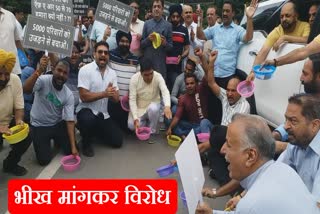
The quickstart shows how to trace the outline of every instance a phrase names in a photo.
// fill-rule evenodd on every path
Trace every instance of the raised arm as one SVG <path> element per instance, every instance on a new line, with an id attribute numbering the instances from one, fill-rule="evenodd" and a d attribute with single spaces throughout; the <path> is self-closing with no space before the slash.
<path id="1" fill-rule="evenodd" d="M 38 69 L 26 80 L 23 86 L 23 89 L 24 93 L 28 94 L 32 93 L 33 89 L 34 86 L 38 78 L 46 69 L 48 64 L 49 58 L 44 55 L 40 60 L 40 65 Z"/>
<path id="2" fill-rule="evenodd" d="M 216 51 L 212 51 L 209 56 L 209 61 L 207 73 L 207 77 L 208 85 L 213 93 L 218 97 L 220 93 L 220 89 L 221 90 L 219 86 L 215 81 L 214 74 L 214 64 L 217 57 L 218 52 Z"/>
<path id="3" fill-rule="evenodd" d="M 243 42 L 247 42 L 251 40 L 253 37 L 253 17 L 258 5 L 258 0 L 252 0 L 249 7 L 248 6 L 247 8 L 245 4 L 245 8 L 247 19 L 247 21 L 246 34 L 244 35 Z"/>

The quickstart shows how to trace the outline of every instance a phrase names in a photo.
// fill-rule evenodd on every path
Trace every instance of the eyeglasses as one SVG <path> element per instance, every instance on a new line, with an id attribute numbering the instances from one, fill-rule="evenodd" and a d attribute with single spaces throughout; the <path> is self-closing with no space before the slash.
<path id="1" fill-rule="evenodd" d="M 87 18 L 92 20 L 93 18 L 94 17 L 89 17 Z"/>
<path id="2" fill-rule="evenodd" d="M 102 50 L 98 50 L 97 53 L 99 54 L 103 54 L 104 52 L 104 55 L 109 55 L 109 51 L 104 50 L 106 51 Z"/>

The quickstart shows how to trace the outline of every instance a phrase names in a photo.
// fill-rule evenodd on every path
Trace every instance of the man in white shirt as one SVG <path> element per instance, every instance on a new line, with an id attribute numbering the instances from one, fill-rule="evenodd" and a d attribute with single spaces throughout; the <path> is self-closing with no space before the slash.
<path id="1" fill-rule="evenodd" d="M 17 48 L 19 48 L 23 50 L 21 42 L 22 39 L 17 28 L 15 16 L 9 11 L 4 9 L 0 7 L 0 36 L 1 40 L 0 44 L 0 48 L 14 53 L 16 56 L 16 63 L 14 67 L 12 72 L 15 74 L 21 74 L 21 71 L 20 64 L 17 52 Z"/>
<path id="2" fill-rule="evenodd" d="M 130 3 L 130 7 L 134 8 L 134 12 L 130 26 L 130 30 L 132 35 L 132 42 L 130 47 L 130 51 L 135 55 L 137 56 L 141 56 L 142 54 L 140 48 L 140 41 L 142 36 L 144 24 L 144 21 L 143 21 L 138 18 L 139 14 L 139 6 L 138 2 L 134 0 Z M 134 44 L 137 43 L 136 45 Z"/>
<path id="3" fill-rule="evenodd" d="M 164 103 L 164 113 L 167 119 L 172 119 L 172 114 L 170 108 L 170 95 L 166 85 L 164 79 L 161 74 L 157 72 L 152 69 L 152 61 L 145 57 L 140 60 L 141 71 L 133 75 L 130 81 L 129 92 L 129 99 L 130 111 L 128 121 L 128 129 L 134 130 L 140 127 L 147 126 L 151 128 L 151 133 L 153 134 L 157 132 L 157 127 L 160 115 L 160 92 Z"/>
<path id="4" fill-rule="evenodd" d="M 94 157 L 94 152 L 90 140 L 94 136 L 99 136 L 104 143 L 116 148 L 121 147 L 123 142 L 123 136 L 120 129 L 112 120 L 108 112 L 108 102 L 110 101 L 119 102 L 119 89 L 118 89 L 116 72 L 108 66 L 109 58 L 109 47 L 108 43 L 102 41 L 97 43 L 94 49 L 94 55 L 95 61 L 84 66 L 80 69 L 78 79 L 78 85 L 80 97 L 80 102 L 76 110 L 79 128 L 82 139 L 82 147 L 84 156 Z"/>

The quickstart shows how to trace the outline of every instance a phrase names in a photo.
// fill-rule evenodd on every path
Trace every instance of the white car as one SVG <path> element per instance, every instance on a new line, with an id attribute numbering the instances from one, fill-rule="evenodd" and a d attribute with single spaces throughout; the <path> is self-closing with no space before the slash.
<path id="1" fill-rule="evenodd" d="M 284 115 L 288 102 L 289 97 L 296 93 L 304 92 L 303 87 L 300 82 L 300 75 L 305 61 L 300 61 L 295 63 L 283 66 L 277 67 L 275 72 L 272 78 L 268 80 L 263 80 L 255 79 L 255 101 L 257 114 L 265 118 L 271 126 L 276 127 L 285 121 Z M 259 3 L 254 19 L 254 26 L 255 30 L 253 39 L 248 43 L 241 46 L 239 53 L 237 64 L 237 68 L 249 74 L 252 68 L 254 59 L 264 43 L 269 32 L 280 23 L 280 12 L 281 8 L 285 2 L 284 0 L 270 0 Z M 271 50 L 267 58 L 268 59 L 276 58 L 285 54 L 297 48 L 302 47 L 302 44 L 285 44 L 276 52 Z M 307 21 L 308 10 L 311 4 L 311 1 L 303 1 L 298 1 L 298 7 L 302 18 L 300 20 Z M 245 16 L 240 24 L 246 24 L 246 17 Z M 299 5 L 300 2 L 303 6 Z M 316 1 L 312 1 L 313 4 Z"/>

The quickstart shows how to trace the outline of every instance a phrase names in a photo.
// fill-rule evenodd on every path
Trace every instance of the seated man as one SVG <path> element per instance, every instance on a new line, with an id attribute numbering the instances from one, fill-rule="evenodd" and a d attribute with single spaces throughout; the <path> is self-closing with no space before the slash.
<path id="1" fill-rule="evenodd" d="M 133 75 L 130 81 L 129 92 L 129 99 L 130 111 L 128 121 L 128 125 L 129 129 L 134 130 L 140 127 L 147 126 L 151 128 L 151 133 L 154 134 L 158 131 L 158 127 L 157 127 L 160 115 L 160 93 L 164 103 L 164 114 L 167 119 L 171 119 L 172 116 L 170 108 L 170 95 L 164 79 L 161 74 L 157 72 L 152 69 L 152 62 L 149 58 L 145 57 L 140 60 L 141 71 Z"/>
<path id="2" fill-rule="evenodd" d="M 131 77 L 140 70 L 139 62 L 138 57 L 133 55 L 130 51 L 130 46 L 132 39 L 131 33 L 126 33 L 119 30 L 116 35 L 117 47 L 116 49 L 110 51 L 110 61 L 109 66 L 115 71 L 117 75 L 117 81 L 119 89 L 119 93 L 120 97 L 127 96 L 129 93 L 129 85 Z M 124 111 L 121 106 L 119 102 L 108 102 L 108 108 L 110 116 L 113 121 L 118 124 L 120 128 L 124 131 L 128 131 L 128 112 Z"/>
<path id="3" fill-rule="evenodd" d="M 272 161 L 275 151 L 275 143 L 267 124 L 261 117 L 244 114 L 235 114 L 228 128 L 226 141 L 221 150 L 229 164 L 229 174 L 231 178 L 239 181 L 242 187 L 246 189 L 247 193 L 239 202 L 236 207 L 235 211 L 229 213 L 256 213 L 263 214 L 306 213 L 319 214 L 320 211 L 313 200 L 311 195 L 299 176 L 292 168 L 285 164 Z M 230 212 L 212 210 L 207 204 L 202 204 L 196 210 L 197 214 L 228 213 Z"/>
<path id="4" fill-rule="evenodd" d="M 62 60 L 55 65 L 52 75 L 41 75 L 45 70 L 46 66 L 43 65 L 26 80 L 23 88 L 26 93 L 34 93 L 34 101 L 30 114 L 33 133 L 33 145 L 36 155 L 36 157 L 40 165 L 46 165 L 50 163 L 52 158 L 52 154 L 50 140 L 53 139 L 56 143 L 60 145 L 63 150 L 64 154 L 68 155 L 70 154 L 77 155 L 78 153 L 76 146 L 75 137 L 74 110 L 74 98 L 72 93 L 68 87 L 65 84 L 69 75 L 70 64 L 66 61 Z"/>
<path id="5" fill-rule="evenodd" d="M 90 141 L 93 136 L 98 136 L 104 143 L 116 148 L 121 148 L 123 141 L 123 135 L 120 128 L 114 123 L 110 117 L 108 110 L 108 102 L 110 101 L 119 102 L 119 95 L 116 72 L 108 66 L 109 58 L 109 47 L 108 43 L 102 41 L 97 43 L 94 48 L 94 55 L 95 61 L 92 62 L 82 67 L 79 72 L 78 86 L 80 97 L 80 102 L 77 108 L 77 116 L 80 133 L 82 137 L 82 147 L 84 156 L 94 157 L 94 151 Z"/>
<path id="6" fill-rule="evenodd" d="M 254 61 L 253 66 L 260 64 L 265 60 L 271 49 L 277 51 L 282 44 L 287 43 L 307 43 L 308 38 L 310 31 L 310 26 L 307 22 L 303 22 L 298 20 L 298 14 L 296 6 L 294 2 L 289 1 L 281 8 L 281 12 L 280 17 L 281 24 L 272 31 L 268 36 L 264 44 L 258 53 L 258 54 Z M 252 70 L 250 74 L 247 78 L 247 80 L 254 80 L 254 73 Z"/>
<path id="7" fill-rule="evenodd" d="M 186 73 L 194 73 L 196 76 L 198 81 L 201 81 L 204 75 L 204 72 L 201 66 L 197 63 L 197 59 L 195 57 L 191 56 L 189 56 L 187 60 L 184 72 L 177 76 L 176 80 L 175 80 L 173 88 L 171 94 L 171 101 L 172 109 L 175 108 L 176 110 L 176 105 L 178 104 L 178 100 L 179 96 L 184 94 L 186 90 L 184 78 Z M 175 113 L 175 110 L 172 112 Z"/>
<path id="8" fill-rule="evenodd" d="M 167 135 L 175 134 L 184 138 L 193 128 L 195 133 L 195 134 L 204 133 L 209 133 L 213 127 L 211 123 L 207 118 L 207 99 L 208 86 L 204 77 L 202 81 L 199 86 L 196 76 L 193 74 L 186 74 L 185 77 L 186 90 L 186 94 L 180 96 L 176 114 L 174 115 L 173 119 L 170 124 L 167 131 Z"/>
<path id="9" fill-rule="evenodd" d="M 16 56 L 11 52 L 7 52 L 1 49 L 0 50 L 0 110 L 0 147 L 2 147 L 3 141 L 2 134 L 12 134 L 9 128 L 10 123 L 16 125 L 23 124 L 24 107 L 22 85 L 20 80 L 18 76 L 11 73 L 16 61 Z M 20 142 L 15 144 L 11 144 L 11 150 L 8 156 L 3 162 L 3 171 L 18 176 L 22 176 L 26 174 L 27 170 L 23 167 L 18 165 L 18 163 L 21 159 L 21 157 L 29 147 L 31 143 L 31 138 L 29 134 L 28 137 Z M 14 114 L 14 121 L 12 119 Z"/>

